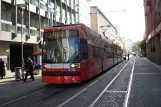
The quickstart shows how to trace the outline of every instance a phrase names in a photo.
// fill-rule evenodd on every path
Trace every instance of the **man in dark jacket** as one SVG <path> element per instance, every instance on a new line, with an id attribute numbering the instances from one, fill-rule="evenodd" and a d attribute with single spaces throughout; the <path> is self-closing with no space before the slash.
<path id="1" fill-rule="evenodd" d="M 33 71 L 33 67 L 32 60 L 28 57 L 25 64 L 26 73 L 24 81 L 26 81 L 28 74 L 30 74 L 32 79 L 33 80 L 34 80 Z"/>
<path id="2" fill-rule="evenodd" d="M 0 58 L 0 77 L 3 78 L 4 74 L 5 70 L 4 72 L 5 68 L 4 70 L 5 65 L 4 67 L 4 60 L 3 62 L 2 58 Z"/>

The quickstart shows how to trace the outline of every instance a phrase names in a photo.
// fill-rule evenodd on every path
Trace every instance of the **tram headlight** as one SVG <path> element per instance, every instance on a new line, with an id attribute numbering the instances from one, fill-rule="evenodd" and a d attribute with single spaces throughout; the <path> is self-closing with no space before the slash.
<path id="1" fill-rule="evenodd" d="M 77 64 L 70 64 L 70 67 L 73 68 L 78 68 L 80 66 Z"/>
<path id="2" fill-rule="evenodd" d="M 43 64 L 43 68 L 47 68 L 47 65 L 45 64 Z"/>

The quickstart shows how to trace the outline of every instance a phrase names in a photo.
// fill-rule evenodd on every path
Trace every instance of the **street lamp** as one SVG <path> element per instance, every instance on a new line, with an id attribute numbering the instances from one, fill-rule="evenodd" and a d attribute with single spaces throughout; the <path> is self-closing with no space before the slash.
<path id="1" fill-rule="evenodd" d="M 26 6 L 27 8 L 27 5 L 25 4 L 17 4 L 16 6 L 20 8 L 21 8 L 21 64 L 22 76 L 23 80 L 24 78 L 24 73 L 23 69 L 24 63 L 23 48 L 23 41 L 24 43 L 23 36 L 23 30 L 22 26 L 23 22 L 24 10 Z"/>

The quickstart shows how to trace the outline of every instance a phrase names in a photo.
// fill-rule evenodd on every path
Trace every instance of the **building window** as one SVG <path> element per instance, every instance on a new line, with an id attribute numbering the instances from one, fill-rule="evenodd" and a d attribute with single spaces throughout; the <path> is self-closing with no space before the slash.
<path id="1" fill-rule="evenodd" d="M 31 27 L 37 27 L 38 29 L 39 23 L 38 24 L 39 20 L 38 15 L 32 13 L 29 15 L 31 15 L 30 19 L 30 23 Z M 37 23 L 37 21 L 38 21 L 38 22 Z"/>
<path id="2" fill-rule="evenodd" d="M 39 16 L 37 15 L 35 16 L 35 20 L 36 26 L 34 27 L 39 28 L 40 23 L 39 22 Z"/>
<path id="3" fill-rule="evenodd" d="M 24 34 L 27 35 L 28 35 L 28 28 L 24 28 L 23 31 L 24 29 Z"/>
<path id="4" fill-rule="evenodd" d="M 15 16 L 16 18 L 15 12 L 15 8 L 12 8 L 11 6 L 11 22 L 16 22 Z"/>
<path id="5" fill-rule="evenodd" d="M 29 18 L 28 11 L 25 11 L 24 14 L 24 25 L 27 25 L 28 27 L 29 23 Z"/>
<path id="6" fill-rule="evenodd" d="M 6 20 L 7 20 L 7 6 L 6 6 L 2 4 L 1 11 L 1 19 Z"/>
<path id="7" fill-rule="evenodd" d="M 2 31 L 6 31 L 6 24 L 5 23 L 1 23 L 1 27 Z"/>
<path id="8" fill-rule="evenodd" d="M 11 30 L 11 25 L 5 24 L 6 23 L 1 23 L 1 27 L 2 31 L 5 31 L 10 32 Z"/>
<path id="9" fill-rule="evenodd" d="M 39 37 L 39 31 L 35 31 L 35 35 L 33 35 Z"/>
<path id="10" fill-rule="evenodd" d="M 47 6 L 43 5 L 45 4 L 40 3 L 40 8 L 46 11 L 47 11 Z"/>
<path id="11" fill-rule="evenodd" d="M 10 29 L 11 27 L 11 32 L 14 33 L 15 33 L 15 26 L 13 25 L 9 25 L 11 26 Z"/>
<path id="12" fill-rule="evenodd" d="M 38 7 L 38 0 L 30 0 L 30 3 Z"/>
<path id="13" fill-rule="evenodd" d="M 21 27 L 17 27 L 17 33 L 21 34 Z M 23 35 L 23 32 L 22 33 Z"/>
<path id="14" fill-rule="evenodd" d="M 35 36 L 35 30 L 30 29 L 30 35 Z"/>
<path id="15" fill-rule="evenodd" d="M 52 7 L 54 7 L 54 3 L 51 1 L 49 1 L 49 5 Z"/>

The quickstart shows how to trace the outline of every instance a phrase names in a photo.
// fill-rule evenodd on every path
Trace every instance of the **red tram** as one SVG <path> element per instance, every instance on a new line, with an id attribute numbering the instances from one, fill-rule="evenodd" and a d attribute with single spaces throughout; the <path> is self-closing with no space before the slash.
<path id="1" fill-rule="evenodd" d="M 44 29 L 43 43 L 42 56 L 42 81 L 49 83 L 56 84 L 63 84 L 80 83 L 93 77 L 107 69 L 118 63 L 122 60 L 122 52 L 121 48 L 113 43 L 112 40 L 107 39 L 96 32 L 92 30 L 86 26 L 82 24 L 77 24 L 75 25 L 55 26 L 56 27 L 48 28 Z"/>

